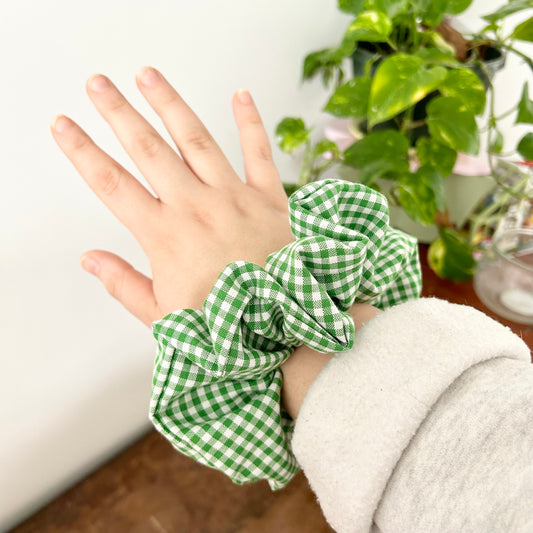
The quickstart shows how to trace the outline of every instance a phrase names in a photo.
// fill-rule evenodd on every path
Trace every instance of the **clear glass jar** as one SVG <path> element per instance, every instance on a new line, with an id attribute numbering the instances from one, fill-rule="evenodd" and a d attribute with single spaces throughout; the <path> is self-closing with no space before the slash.
<path id="1" fill-rule="evenodd" d="M 533 325 L 533 230 L 523 228 L 505 231 L 495 238 L 491 246 L 485 253 L 478 263 L 474 277 L 474 288 L 477 295 L 484 304 L 499 315 L 515 322 Z"/>

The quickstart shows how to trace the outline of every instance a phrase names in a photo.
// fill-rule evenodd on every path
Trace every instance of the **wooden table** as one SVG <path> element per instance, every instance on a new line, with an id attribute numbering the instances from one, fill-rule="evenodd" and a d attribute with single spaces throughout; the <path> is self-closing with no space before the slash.
<path id="1" fill-rule="evenodd" d="M 273 493 L 265 482 L 237 487 L 224 475 L 214 470 L 203 467 L 192 460 L 174 451 L 168 443 L 155 432 L 151 432 L 117 457 L 51 503 L 11 532 L 14 533 L 198 533 L 324 533 L 332 531 L 326 523 L 305 478 L 301 473 L 283 490 Z M 494 316 L 478 299 L 471 283 L 457 284 L 439 279 L 429 268 L 425 259 L 428 247 L 420 246 L 424 280 L 423 296 L 435 296 L 457 303 L 468 304 Z M 533 348 L 533 329 L 496 318 L 511 328 Z"/>
<path id="2" fill-rule="evenodd" d="M 447 300 L 454 303 L 464 304 L 472 306 L 482 311 L 510 328 L 526 342 L 533 352 L 533 327 L 519 324 L 510 321 L 497 315 L 483 304 L 477 296 L 474 290 L 472 282 L 458 284 L 445 280 L 440 279 L 429 267 L 426 259 L 428 246 L 426 245 L 419 245 L 422 269 L 423 281 L 423 287 L 422 296 L 426 297 L 433 296 Z"/>

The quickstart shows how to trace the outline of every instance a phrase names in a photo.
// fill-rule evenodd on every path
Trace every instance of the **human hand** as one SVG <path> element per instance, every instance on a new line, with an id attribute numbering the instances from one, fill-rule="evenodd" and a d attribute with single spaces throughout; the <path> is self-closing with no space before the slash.
<path id="1" fill-rule="evenodd" d="M 185 308 L 200 309 L 219 274 L 228 263 L 243 259 L 263 266 L 267 256 L 293 240 L 289 224 L 287 198 L 272 159 L 268 138 L 250 94 L 246 91 L 238 91 L 233 98 L 233 111 L 238 128 L 244 160 L 246 183 L 241 181 L 203 124 L 160 73 L 153 68 L 143 68 L 136 77 L 138 88 L 162 120 L 179 150 L 181 157 L 131 105 L 106 77 L 97 74 L 87 81 L 87 93 L 103 118 L 109 123 L 118 139 L 155 192 L 156 197 L 118 163 L 96 145 L 76 123 L 62 115 L 55 118 L 51 126 L 52 133 L 59 146 L 94 192 L 132 233 L 148 256 L 153 280 L 143 275 L 114 253 L 98 250 L 89 251 L 81 257 L 82 266 L 100 279 L 110 294 L 147 325 L 173 311 Z"/>

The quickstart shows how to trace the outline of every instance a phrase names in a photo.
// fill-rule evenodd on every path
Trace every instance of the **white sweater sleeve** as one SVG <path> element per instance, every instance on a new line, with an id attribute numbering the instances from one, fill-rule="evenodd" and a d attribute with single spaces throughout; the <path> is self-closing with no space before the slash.
<path id="1" fill-rule="evenodd" d="M 353 349 L 335 355 L 309 389 L 297 419 L 292 444 L 294 452 L 308 479 L 330 524 L 339 533 L 364 533 L 379 531 L 383 533 L 461 533 L 533 532 L 533 368 L 527 346 L 507 328 L 472 308 L 448 303 L 437 299 L 422 299 L 397 306 L 375 317 L 358 331 Z"/>

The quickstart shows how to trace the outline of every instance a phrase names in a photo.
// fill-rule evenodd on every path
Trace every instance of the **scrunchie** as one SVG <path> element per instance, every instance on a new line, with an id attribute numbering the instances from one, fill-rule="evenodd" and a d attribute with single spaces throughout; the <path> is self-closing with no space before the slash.
<path id="1" fill-rule="evenodd" d="M 354 302 L 367 302 L 383 308 L 420 296 L 421 280 L 416 239 L 389 227 L 388 206 L 382 195 L 363 185 L 334 179 L 312 183 L 296 191 L 289 199 L 291 229 L 296 240 L 268 257 L 264 268 L 244 261 L 232 262 L 223 269 L 201 310 L 184 309 L 172 313 L 153 324 L 153 333 L 158 342 L 150 410 L 150 420 L 175 448 L 205 465 L 221 470 L 239 484 L 267 478 L 272 489 L 284 488 L 299 468 L 290 446 L 293 422 L 280 405 L 282 377 L 279 367 L 291 354 L 295 346 L 305 344 L 320 352 L 336 352 L 352 348 L 355 324 L 347 311 Z"/>

